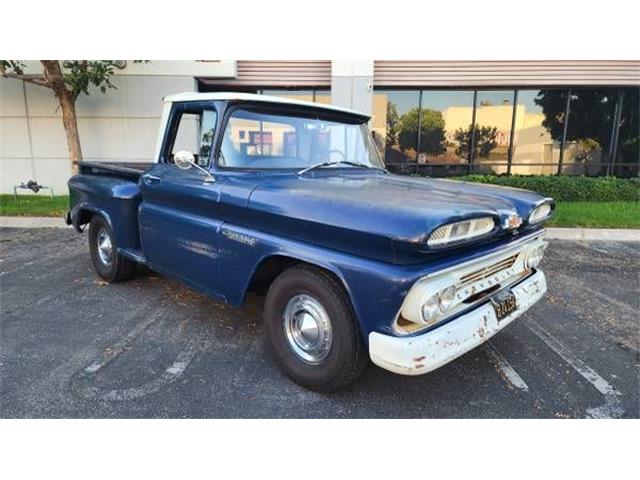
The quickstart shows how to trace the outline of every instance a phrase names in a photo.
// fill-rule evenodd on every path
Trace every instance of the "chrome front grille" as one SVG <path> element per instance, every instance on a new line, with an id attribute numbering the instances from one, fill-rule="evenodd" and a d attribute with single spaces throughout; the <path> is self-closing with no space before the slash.
<path id="1" fill-rule="evenodd" d="M 518 255 L 517 253 L 513 255 L 481 269 L 476 270 L 461 277 L 460 280 L 460 285 L 465 286 L 488 278 L 502 271 L 512 267 L 516 261 Z"/>

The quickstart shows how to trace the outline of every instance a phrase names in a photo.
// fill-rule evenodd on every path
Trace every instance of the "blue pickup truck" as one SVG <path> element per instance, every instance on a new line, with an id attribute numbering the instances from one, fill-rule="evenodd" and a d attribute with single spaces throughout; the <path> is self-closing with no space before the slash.
<path id="1" fill-rule="evenodd" d="M 308 388 L 327 391 L 342 388 L 356 381 L 370 359 L 378 366 L 400 374 L 415 375 L 432 371 L 476 347 L 524 313 L 547 292 L 545 276 L 538 268 L 546 247 L 542 223 L 551 216 L 555 207 L 553 200 L 528 191 L 448 180 L 415 178 L 393 175 L 385 169 L 368 128 L 368 115 L 337 107 L 257 95 L 230 93 L 186 93 L 165 97 L 154 161 L 143 169 L 113 164 L 81 162 L 79 174 L 69 180 L 70 206 L 66 221 L 81 232 L 88 223 L 90 254 L 96 273 L 109 283 L 130 279 L 138 263 L 176 279 L 225 303 L 241 306 L 249 291 L 266 292 L 263 326 L 278 363 L 293 380 Z"/>

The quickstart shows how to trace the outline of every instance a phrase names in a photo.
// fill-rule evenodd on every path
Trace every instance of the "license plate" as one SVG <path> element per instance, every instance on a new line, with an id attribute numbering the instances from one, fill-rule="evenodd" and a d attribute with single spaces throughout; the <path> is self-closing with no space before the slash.
<path id="1" fill-rule="evenodd" d="M 498 293 L 490 298 L 493 305 L 498 321 L 502 320 L 506 317 L 511 313 L 517 309 L 517 304 L 515 295 L 509 290 L 505 290 Z"/>

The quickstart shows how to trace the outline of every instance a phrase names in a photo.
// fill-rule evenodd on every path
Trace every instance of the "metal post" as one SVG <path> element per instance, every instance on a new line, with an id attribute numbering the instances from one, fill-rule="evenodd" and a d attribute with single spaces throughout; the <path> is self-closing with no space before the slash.
<path id="1" fill-rule="evenodd" d="M 612 136 L 610 143 L 611 149 L 610 148 L 611 154 L 609 164 L 607 170 L 607 175 L 611 174 L 615 174 L 615 165 L 619 139 L 619 129 L 621 120 L 624 97 L 624 91 L 620 88 L 618 91 L 618 99 L 616 103 L 616 109 L 614 113 Z"/>
<path id="2" fill-rule="evenodd" d="M 563 133 L 561 141 L 559 160 L 557 175 L 561 175 L 563 163 L 565 145 L 566 141 L 567 131 L 569 120 L 570 109 L 571 89 L 568 89 L 565 107 L 564 118 Z"/>
<path id="3" fill-rule="evenodd" d="M 26 88 L 26 82 L 22 80 L 22 86 L 24 103 L 26 120 L 27 132 L 28 136 L 29 148 L 29 156 L 30 160 L 31 172 L 33 176 L 33 180 L 37 182 L 37 178 L 33 150 L 33 144 L 31 126 L 31 121 Z"/>
<path id="4" fill-rule="evenodd" d="M 606 169 L 606 175 L 610 175 L 612 153 L 614 145 L 614 141 L 616 129 L 616 119 L 618 115 L 619 103 L 619 92 L 617 89 L 616 94 L 617 94 L 616 103 L 614 108 L 614 112 L 612 120 L 610 137 L 607 150 L 607 154 L 609 159 Z M 602 168 L 602 161 L 601 166 Z"/>
<path id="5" fill-rule="evenodd" d="M 468 174 L 471 174 L 471 169 L 474 158 L 475 148 L 476 118 L 477 100 L 477 96 L 478 90 L 476 89 L 473 96 L 473 107 L 472 112 L 471 133 L 469 149 L 468 166 Z"/>
<path id="6" fill-rule="evenodd" d="M 417 138 L 415 168 L 417 175 L 419 170 L 418 165 L 418 161 L 421 148 L 420 149 L 421 135 L 421 122 L 422 98 L 423 92 L 421 89 L 419 92 L 418 115 L 418 123 Z"/>
<path id="7" fill-rule="evenodd" d="M 513 99 L 513 107 L 511 127 L 509 143 L 508 154 L 508 162 L 507 175 L 510 176 L 512 167 L 513 147 L 514 137 L 515 131 L 516 115 L 518 96 L 518 89 L 515 89 Z"/>

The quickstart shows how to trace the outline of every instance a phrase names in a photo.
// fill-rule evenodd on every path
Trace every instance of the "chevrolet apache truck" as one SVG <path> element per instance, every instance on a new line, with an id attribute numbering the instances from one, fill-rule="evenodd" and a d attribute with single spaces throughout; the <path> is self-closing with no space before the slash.
<path id="1" fill-rule="evenodd" d="M 69 179 L 70 209 L 65 220 L 80 232 L 88 223 L 90 254 L 96 273 L 109 283 L 130 279 L 138 263 L 180 281 L 220 301 L 240 307 L 250 291 L 266 292 L 263 325 L 273 354 L 286 374 L 306 388 L 329 391 L 348 386 L 360 376 L 369 359 L 384 369 L 412 376 L 433 371 L 486 341 L 536 303 L 547 290 L 545 276 L 538 267 L 546 247 L 542 223 L 551 216 L 555 207 L 553 200 L 529 191 L 449 180 L 398 176 L 386 171 L 368 127 L 368 115 L 337 107 L 258 95 L 231 93 L 185 93 L 165 97 L 154 161 L 142 168 L 105 163 L 79 162 L 79 174 Z"/>

